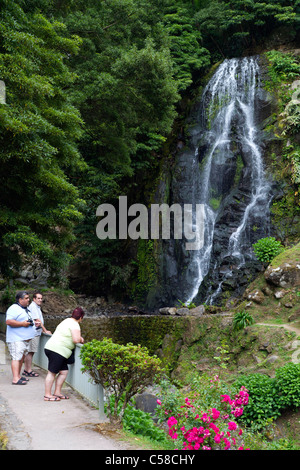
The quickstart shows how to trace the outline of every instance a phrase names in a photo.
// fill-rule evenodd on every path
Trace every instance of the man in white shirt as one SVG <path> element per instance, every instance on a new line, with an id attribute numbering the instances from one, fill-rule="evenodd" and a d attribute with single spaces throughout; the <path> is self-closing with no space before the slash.
<path id="1" fill-rule="evenodd" d="M 21 291 L 16 294 L 16 303 L 15 303 L 9 307 L 6 313 L 6 341 L 12 359 L 11 366 L 13 376 L 12 385 L 25 385 L 28 379 L 22 378 L 20 374 L 24 358 L 28 353 L 30 340 L 35 336 L 35 325 L 38 326 L 40 322 L 38 320 L 34 322 L 30 314 L 28 307 L 30 300 L 29 294 L 25 291 Z"/>
<path id="2" fill-rule="evenodd" d="M 39 375 L 32 370 L 32 362 L 34 353 L 37 352 L 39 344 L 40 337 L 43 332 L 50 335 L 52 334 L 51 331 L 47 330 L 44 325 L 44 321 L 42 312 L 41 307 L 43 300 L 43 295 L 39 292 L 34 292 L 33 296 L 33 300 L 29 306 L 29 310 L 31 315 L 34 320 L 40 320 L 40 327 L 36 328 L 34 337 L 30 340 L 29 345 L 29 349 L 28 353 L 25 357 L 24 362 L 24 368 L 23 375 L 27 377 L 38 377 Z"/>

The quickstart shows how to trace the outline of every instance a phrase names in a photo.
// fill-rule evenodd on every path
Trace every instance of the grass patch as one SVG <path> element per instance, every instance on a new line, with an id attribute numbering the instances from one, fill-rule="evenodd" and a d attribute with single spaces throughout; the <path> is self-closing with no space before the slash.
<path id="1" fill-rule="evenodd" d="M 284 263 L 294 263 L 292 264 L 299 262 L 300 264 L 300 243 L 299 243 L 294 246 L 290 248 L 285 250 L 273 259 L 271 263 L 270 264 L 271 267 L 276 268 L 283 264 Z"/>

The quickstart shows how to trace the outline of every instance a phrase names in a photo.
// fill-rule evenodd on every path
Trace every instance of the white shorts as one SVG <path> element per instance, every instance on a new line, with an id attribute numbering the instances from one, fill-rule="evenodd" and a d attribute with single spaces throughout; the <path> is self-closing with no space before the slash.
<path id="1" fill-rule="evenodd" d="M 19 341 L 15 342 L 7 343 L 8 349 L 11 356 L 12 360 L 21 360 L 23 357 L 23 355 L 27 355 L 29 351 L 30 344 L 30 340 L 22 340 L 24 341 Z"/>
<path id="2" fill-rule="evenodd" d="M 30 340 L 29 343 L 29 348 L 28 352 L 34 353 L 37 352 L 39 344 L 40 336 L 36 336 Z"/>

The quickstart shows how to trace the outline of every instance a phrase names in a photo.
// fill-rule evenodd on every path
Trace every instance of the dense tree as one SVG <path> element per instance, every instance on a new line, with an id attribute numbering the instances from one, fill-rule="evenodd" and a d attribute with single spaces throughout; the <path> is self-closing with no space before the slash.
<path id="1" fill-rule="evenodd" d="M 22 2 L 3 1 L 0 15 L 0 76 L 6 85 L 6 104 L 0 105 L 0 130 L 1 192 L 0 213 L 0 266 L 2 275 L 9 275 L 10 268 L 19 264 L 23 255 L 36 256 L 43 260 L 53 271 L 65 266 L 67 255 L 66 248 L 73 236 L 74 223 L 79 220 L 81 203 L 78 191 L 69 178 L 74 170 L 85 166 L 75 144 L 81 133 L 82 121 L 77 109 L 70 103 L 66 91 L 74 81 L 74 75 L 68 69 L 65 60 L 77 52 L 80 42 L 79 38 L 67 38 L 65 26 L 57 22 L 50 23 L 42 14 L 25 15 L 20 5 Z"/>
<path id="2" fill-rule="evenodd" d="M 120 194 L 140 198 L 143 191 L 141 183 L 158 164 L 156 152 L 171 129 L 176 113 L 175 104 L 179 99 L 177 82 L 173 77 L 173 70 L 168 37 L 161 22 L 162 14 L 158 7 L 159 1 L 150 3 L 142 0 L 111 0 L 104 2 L 86 1 L 79 11 L 67 14 L 63 19 L 70 33 L 79 35 L 83 41 L 82 46 L 77 56 L 70 59 L 70 66 L 78 77 L 70 95 L 73 101 L 78 107 L 85 122 L 84 134 L 80 142 L 80 150 L 90 168 L 79 181 L 79 187 L 83 198 L 87 201 L 84 220 L 76 227 L 77 243 L 73 250 L 77 255 L 76 261 L 83 259 L 88 266 L 93 285 L 101 286 L 104 290 L 111 284 L 121 283 L 123 287 L 131 270 L 128 266 L 123 242 L 116 240 L 98 240 L 95 234 L 97 206 L 102 203 L 111 203 L 117 206 Z M 135 191 L 139 181 L 140 192 Z"/>
<path id="3" fill-rule="evenodd" d="M 172 1 L 165 9 L 163 20 L 164 25 L 169 37 L 171 54 L 174 65 L 174 72 L 175 76 L 179 82 L 179 89 L 182 91 L 193 83 L 193 72 L 205 69 L 210 63 L 210 54 L 208 50 L 202 46 L 202 37 L 195 21 L 192 16 L 192 11 L 184 5 L 180 5 L 180 2 Z"/>
<path id="4" fill-rule="evenodd" d="M 273 0 L 269 2 L 265 2 L 254 0 L 232 0 L 228 1 L 218 0 L 212 0 L 205 6 L 203 5 L 195 14 L 194 18 L 203 36 L 205 44 L 212 52 L 215 47 L 215 55 L 221 57 L 238 55 L 242 54 L 245 48 L 262 46 L 271 33 L 277 28 L 284 25 L 288 25 L 289 29 L 285 31 L 285 37 L 290 36 L 290 39 L 294 39 L 299 29 L 299 17 L 300 5 L 299 0 L 294 1 L 286 0 Z"/>

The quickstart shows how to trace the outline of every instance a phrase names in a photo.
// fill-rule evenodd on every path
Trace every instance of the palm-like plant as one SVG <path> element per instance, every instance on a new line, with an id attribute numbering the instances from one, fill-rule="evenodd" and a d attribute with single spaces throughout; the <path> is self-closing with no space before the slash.
<path id="1" fill-rule="evenodd" d="M 254 323 L 254 320 L 251 314 L 248 312 L 244 310 L 236 313 L 235 314 L 233 320 L 233 326 L 235 330 L 240 330 Z"/>

